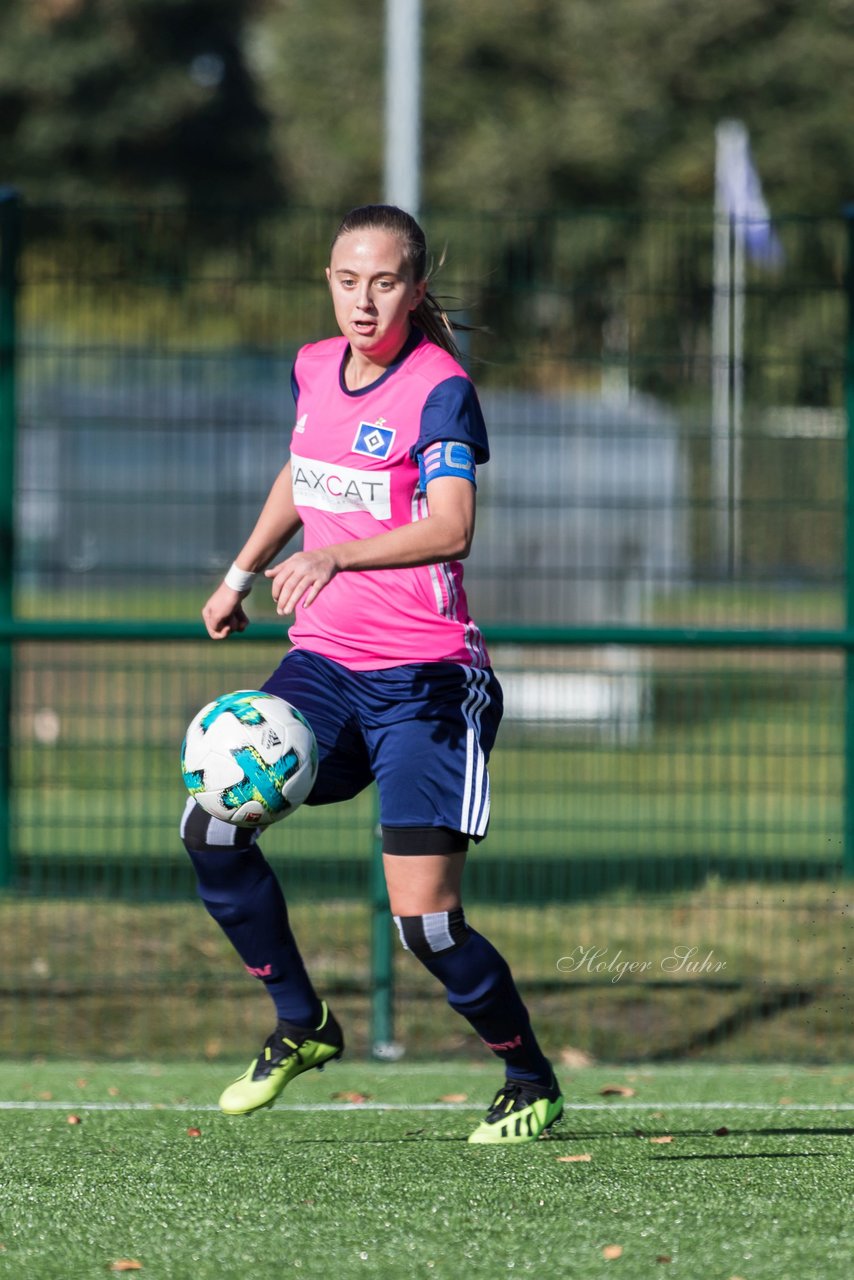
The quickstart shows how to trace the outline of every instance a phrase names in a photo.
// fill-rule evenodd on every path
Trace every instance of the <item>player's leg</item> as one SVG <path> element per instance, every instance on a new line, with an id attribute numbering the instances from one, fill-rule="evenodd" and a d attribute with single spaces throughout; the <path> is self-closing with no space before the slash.
<path id="1" fill-rule="evenodd" d="M 450 1006 L 466 1018 L 481 1039 L 504 1062 L 506 1082 L 472 1141 L 528 1141 L 536 1137 L 561 1114 L 562 1100 L 552 1067 L 540 1048 L 507 962 L 490 942 L 467 923 L 462 906 L 461 885 L 469 838 L 482 839 L 488 825 L 489 783 L 486 766 L 502 711 L 500 689 L 492 673 L 443 665 L 420 669 L 407 700 L 402 689 L 395 689 L 394 713 L 386 717 L 382 732 L 368 736 L 380 791 L 385 871 L 391 908 L 403 943 L 444 986 Z M 398 682 L 406 676 L 401 671 L 391 678 Z"/>
<path id="2" fill-rule="evenodd" d="M 460 881 L 465 854 L 425 855 L 384 852 L 384 862 L 390 905 L 402 944 L 443 984 L 450 1007 L 466 1018 L 484 1044 L 504 1062 L 506 1075 L 528 1083 L 549 1086 L 553 1072 L 535 1037 L 526 1008 L 517 989 L 508 964 L 491 942 L 467 922 L 459 893 L 451 897 L 451 883 Z M 385 843 L 402 850 L 410 833 L 417 846 L 429 839 L 431 831 L 398 829 L 385 833 Z"/>
<path id="3" fill-rule="evenodd" d="M 229 939 L 248 972 L 262 981 L 274 1003 L 278 1016 L 301 1025 L 316 1025 L 321 1013 L 321 1003 L 309 979 L 289 921 L 286 903 L 277 877 L 259 849 L 256 831 L 238 828 L 209 815 L 192 800 L 188 801 L 181 824 L 181 837 L 196 872 L 198 892 L 205 907 Z"/>
<path id="4" fill-rule="evenodd" d="M 430 844 L 435 829 L 411 829 L 412 852 L 383 855 L 391 908 L 403 944 L 444 986 L 449 1004 L 468 1021 L 482 1041 L 504 1062 L 505 1078 L 483 1122 L 468 1139 L 473 1142 L 523 1143 L 537 1138 L 561 1115 L 563 1099 L 551 1065 L 541 1050 L 507 962 L 488 939 L 467 924 L 459 892 L 465 853 L 419 854 L 413 850 Z M 403 849 L 407 838 L 406 829 L 398 828 L 384 834 L 384 843 Z"/>
<path id="5" fill-rule="evenodd" d="M 285 1084 L 296 1075 L 341 1054 L 344 1040 L 337 1022 L 313 989 L 293 934 L 280 884 L 257 844 L 254 832 L 235 827 L 210 816 L 190 799 L 181 826 L 182 839 L 197 872 L 199 894 L 211 916 L 216 920 L 242 959 L 247 970 L 263 982 L 276 1007 L 277 1025 L 246 1072 L 224 1091 L 219 1101 L 223 1111 L 242 1115 L 272 1103 Z"/>
<path id="6" fill-rule="evenodd" d="M 191 801 L 184 815 L 181 834 L 197 874 L 200 898 L 235 947 L 248 970 L 263 982 L 275 1005 L 278 1023 L 247 1071 L 225 1091 L 219 1102 L 224 1111 L 241 1115 L 271 1103 L 292 1077 L 341 1054 L 344 1039 L 335 1018 L 313 989 L 292 931 L 281 885 L 257 844 L 255 832 L 242 830 L 209 816 Z M 325 672 L 300 654 L 291 653 L 266 684 L 264 689 L 288 700 L 306 715 L 318 740 L 319 760 L 318 779 L 306 804 L 324 804 L 359 792 L 370 780 L 365 750 L 356 732 L 343 723 L 343 704 L 334 691 L 324 686 Z"/>

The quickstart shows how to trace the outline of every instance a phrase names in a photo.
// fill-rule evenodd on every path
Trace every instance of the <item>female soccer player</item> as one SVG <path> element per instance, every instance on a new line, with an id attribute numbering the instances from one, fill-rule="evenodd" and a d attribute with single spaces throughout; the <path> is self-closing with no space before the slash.
<path id="1" fill-rule="evenodd" d="M 444 985 L 448 1000 L 505 1065 L 505 1081 L 470 1143 L 518 1143 L 534 1140 L 561 1115 L 563 1100 L 552 1067 L 541 1051 L 505 959 L 464 918 L 460 886 L 468 844 L 485 836 L 489 817 L 488 759 L 502 713 L 502 696 L 481 635 L 468 613 L 459 561 L 469 553 L 474 529 L 476 465 L 489 459 L 486 431 L 473 384 L 459 363 L 448 316 L 428 291 L 425 235 L 412 217 L 394 206 L 358 207 L 344 218 L 333 240 L 327 278 L 341 336 L 304 346 L 291 375 L 297 413 L 289 460 L 276 478 L 247 543 L 202 611 L 208 634 L 218 640 L 249 625 L 242 604 L 257 573 L 265 569 L 279 614 L 294 614 L 290 650 L 264 687 L 304 713 L 318 738 L 319 772 L 307 804 L 327 804 L 354 796 L 375 779 L 379 788 L 384 866 L 390 904 L 402 943 Z M 251 972 L 264 982 L 276 1006 L 278 1025 L 246 1072 L 223 1092 L 219 1105 L 227 1114 L 245 1114 L 270 1104 L 293 1077 L 342 1054 L 344 1038 L 335 1017 L 313 989 L 294 938 L 280 885 L 250 832 L 209 816 L 191 800 L 185 812 L 181 834 L 198 875 L 200 896 Z M 304 547 L 271 568 L 267 567 L 301 527 Z"/>

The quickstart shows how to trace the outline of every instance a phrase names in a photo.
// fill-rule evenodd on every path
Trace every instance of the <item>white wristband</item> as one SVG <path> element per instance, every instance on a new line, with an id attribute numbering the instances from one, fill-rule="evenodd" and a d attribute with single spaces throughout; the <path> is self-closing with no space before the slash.
<path id="1" fill-rule="evenodd" d="M 240 568 L 235 561 L 230 567 L 224 578 L 225 584 L 233 590 L 241 593 L 251 591 L 256 576 L 256 572 L 246 571 Z"/>

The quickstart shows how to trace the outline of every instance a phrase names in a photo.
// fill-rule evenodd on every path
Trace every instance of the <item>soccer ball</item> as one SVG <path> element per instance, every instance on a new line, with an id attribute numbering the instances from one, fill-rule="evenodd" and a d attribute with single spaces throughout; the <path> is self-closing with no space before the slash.
<path id="1" fill-rule="evenodd" d="M 317 746 L 313 731 L 301 713 L 282 698 L 256 690 L 240 690 L 219 697 L 201 709 L 188 726 L 181 753 L 183 779 L 191 796 L 210 814 L 235 826 L 255 828 L 265 827 L 291 814 L 305 800 L 315 781 L 318 765 Z"/>

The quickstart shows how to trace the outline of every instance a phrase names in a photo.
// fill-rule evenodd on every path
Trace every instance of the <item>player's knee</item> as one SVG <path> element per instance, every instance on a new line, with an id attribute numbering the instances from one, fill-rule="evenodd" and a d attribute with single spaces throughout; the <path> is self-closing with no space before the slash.
<path id="1" fill-rule="evenodd" d="M 185 811 L 181 826 L 181 836 L 196 873 L 198 893 L 211 916 L 224 926 L 233 926 L 246 922 L 256 907 L 258 898 L 267 892 L 270 870 L 256 842 L 256 831 L 238 828 L 210 816 L 191 800 Z"/>
<path id="2" fill-rule="evenodd" d="M 394 916 L 403 947 L 411 952 L 425 964 L 437 956 L 457 948 L 469 938 L 469 930 L 465 920 L 463 908 L 459 907 L 449 911 L 443 911 L 414 916 Z"/>
<path id="3" fill-rule="evenodd" d="M 209 814 L 193 800 L 189 798 L 181 820 L 180 834 L 185 847 L 190 855 L 203 855 L 214 849 L 246 850 L 254 846 L 258 833 L 252 829 L 240 828 L 225 822 Z"/>

